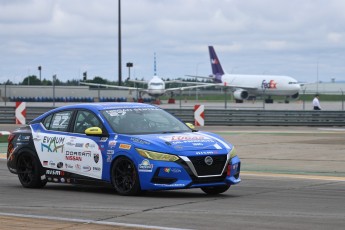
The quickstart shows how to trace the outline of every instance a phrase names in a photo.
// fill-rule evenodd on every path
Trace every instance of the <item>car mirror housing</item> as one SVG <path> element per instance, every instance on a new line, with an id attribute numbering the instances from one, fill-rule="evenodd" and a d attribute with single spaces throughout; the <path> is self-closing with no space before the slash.
<path id="1" fill-rule="evenodd" d="M 89 127 L 91 128 L 87 128 L 85 131 L 86 136 L 87 135 L 98 136 L 103 134 L 102 129 L 98 127 Z"/>
<path id="2" fill-rule="evenodd" d="M 191 123 L 185 123 L 188 127 L 194 130 L 195 128 L 195 126 Z"/>

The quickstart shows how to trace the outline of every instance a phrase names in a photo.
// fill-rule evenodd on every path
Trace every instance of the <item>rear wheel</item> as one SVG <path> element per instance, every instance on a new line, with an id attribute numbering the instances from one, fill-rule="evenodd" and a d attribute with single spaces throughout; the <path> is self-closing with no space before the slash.
<path id="1" fill-rule="evenodd" d="M 20 155 L 18 159 L 17 165 L 18 177 L 23 187 L 28 188 L 40 188 L 45 186 L 47 182 L 46 180 L 41 180 L 40 169 L 40 165 L 39 161 L 31 154 L 26 152 Z"/>
<path id="2" fill-rule="evenodd" d="M 222 186 L 208 187 L 204 187 L 200 189 L 207 194 L 211 195 L 215 195 L 223 193 L 227 191 L 230 187 L 230 185 L 226 185 Z"/>
<path id="3" fill-rule="evenodd" d="M 125 157 L 120 157 L 115 160 L 115 161 L 112 167 L 111 173 L 112 177 L 112 183 L 117 192 L 121 195 L 137 195 L 141 193 L 139 178 L 138 173 L 135 166 L 131 160 L 129 158 Z"/>

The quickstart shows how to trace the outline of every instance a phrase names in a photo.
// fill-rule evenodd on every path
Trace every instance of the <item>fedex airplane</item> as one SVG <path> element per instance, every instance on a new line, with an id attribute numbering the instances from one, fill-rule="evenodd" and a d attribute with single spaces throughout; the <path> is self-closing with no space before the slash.
<path id="1" fill-rule="evenodd" d="M 224 72 L 213 46 L 209 46 L 209 51 L 210 59 L 212 70 L 212 78 L 216 84 L 229 87 L 233 93 L 236 102 L 241 102 L 244 100 L 249 98 L 249 96 L 268 96 L 268 99 L 266 99 L 266 103 L 273 103 L 273 99 L 271 99 L 271 96 L 286 96 L 285 102 L 288 103 L 290 98 L 296 99 L 299 96 L 300 86 L 296 79 L 288 76 L 272 75 L 251 75 L 233 74 L 229 74 Z"/>

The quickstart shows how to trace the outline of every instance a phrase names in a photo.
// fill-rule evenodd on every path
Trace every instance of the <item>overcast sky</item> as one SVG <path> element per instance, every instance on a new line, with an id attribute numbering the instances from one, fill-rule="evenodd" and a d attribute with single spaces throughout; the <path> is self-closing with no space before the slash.
<path id="1" fill-rule="evenodd" d="M 153 58 L 155 52 L 157 59 L 157 74 L 164 78 L 178 78 L 187 74 L 208 76 L 211 72 L 207 46 L 213 45 L 226 72 L 242 74 L 268 74 L 287 75 L 304 82 L 329 81 L 334 78 L 338 81 L 345 81 L 345 0 L 200 0 L 121 0 L 122 28 L 122 69 L 123 79 L 128 77 L 127 61 L 135 64 L 131 71 L 131 78 L 149 79 L 154 75 Z M 82 72 L 87 71 L 89 79 L 99 76 L 112 81 L 118 80 L 118 0 L 0 0 L 0 84 L 8 80 L 19 82 L 29 75 L 39 76 L 38 66 L 42 66 L 42 78 L 51 79 L 54 74 L 62 81 L 82 78 Z"/>

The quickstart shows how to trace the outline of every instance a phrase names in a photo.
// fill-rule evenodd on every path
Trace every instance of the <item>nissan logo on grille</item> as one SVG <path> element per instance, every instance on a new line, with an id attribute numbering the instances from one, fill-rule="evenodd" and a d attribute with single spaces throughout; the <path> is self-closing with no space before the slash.
<path id="1" fill-rule="evenodd" d="M 207 156 L 208 157 L 205 157 L 204 161 L 208 166 L 209 164 L 209 166 L 213 164 L 213 158 L 209 156 Z"/>

